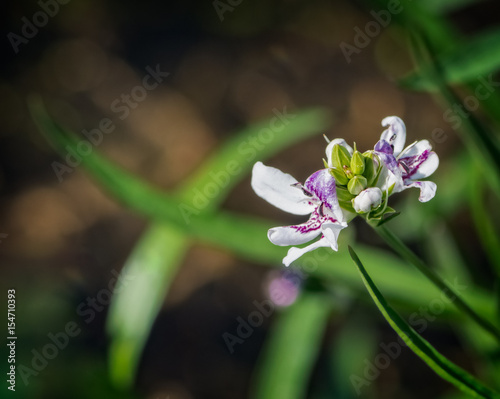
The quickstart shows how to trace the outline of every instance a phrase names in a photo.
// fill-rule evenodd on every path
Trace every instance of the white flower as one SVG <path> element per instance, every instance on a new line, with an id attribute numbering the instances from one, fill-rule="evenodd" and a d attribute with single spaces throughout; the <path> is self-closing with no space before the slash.
<path id="1" fill-rule="evenodd" d="M 326 168 L 312 174 L 302 185 L 290 175 L 286 174 L 275 168 L 266 166 L 259 161 L 253 167 L 251 184 L 256 194 L 278 208 L 290 213 L 300 215 L 310 214 L 309 220 L 304 224 L 272 228 L 268 232 L 268 238 L 273 244 L 281 246 L 298 245 L 308 242 L 321 235 L 320 239 L 303 248 L 291 247 L 287 255 L 282 262 L 287 266 L 304 254 L 320 247 L 331 247 L 334 251 L 338 250 L 337 240 L 340 232 L 343 228 L 347 227 L 337 199 L 335 180 Z"/>
<path id="2" fill-rule="evenodd" d="M 352 200 L 354 210 L 358 213 L 367 213 L 376 208 L 381 204 L 382 198 L 382 191 L 377 187 L 372 187 L 364 190 Z"/>
<path id="3" fill-rule="evenodd" d="M 429 176 L 436 170 L 439 164 L 439 159 L 436 153 L 432 151 L 430 143 L 426 140 L 417 141 L 403 149 L 406 139 L 406 130 L 404 122 L 399 118 L 395 116 L 392 116 L 382 119 L 382 126 L 389 126 L 382 134 L 380 140 L 375 146 L 375 152 L 387 168 L 386 178 L 383 182 L 382 189 L 384 191 L 393 187 L 389 194 L 400 192 L 410 187 L 416 187 L 420 189 L 420 195 L 419 200 L 422 202 L 427 202 L 435 196 L 436 188 L 436 184 L 429 181 L 419 181 Z"/>

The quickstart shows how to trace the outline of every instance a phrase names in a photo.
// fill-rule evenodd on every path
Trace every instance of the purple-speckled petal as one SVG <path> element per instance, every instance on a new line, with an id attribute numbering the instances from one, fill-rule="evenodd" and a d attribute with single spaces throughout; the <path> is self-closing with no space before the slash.
<path id="1" fill-rule="evenodd" d="M 420 193 L 419 200 L 421 202 L 426 202 L 430 200 L 434 197 L 436 192 L 437 186 L 434 182 L 428 181 L 417 181 L 415 182 L 411 182 L 405 187 L 416 187 L 420 189 Z"/>
<path id="2" fill-rule="evenodd" d="M 328 169 L 322 169 L 312 174 L 306 181 L 304 185 L 307 191 L 308 191 L 321 202 L 325 205 L 326 209 L 333 214 L 336 220 L 343 221 L 343 215 L 337 199 L 335 178 L 329 173 Z"/>
<path id="3" fill-rule="evenodd" d="M 402 152 L 398 158 L 399 165 L 404 169 L 403 176 L 404 180 L 409 179 L 416 180 L 425 178 L 431 175 L 437 168 L 439 164 L 439 159 L 436 153 L 430 150 L 433 148 L 427 140 L 422 140 L 417 142 L 416 142 L 409 146 Z"/>
<path id="4" fill-rule="evenodd" d="M 279 227 L 273 228 L 268 231 L 268 237 L 271 242 L 276 245 L 282 246 L 303 244 L 317 237 L 321 232 L 322 225 L 327 222 L 333 223 L 337 221 L 328 214 L 320 214 L 318 208 L 311 213 L 309 220 L 305 223 L 298 225 Z"/>
<path id="5" fill-rule="evenodd" d="M 322 237 L 321 239 L 303 248 L 292 247 L 289 250 L 286 257 L 283 260 L 283 265 L 288 266 L 294 261 L 306 253 L 314 250 L 321 247 L 329 247 L 331 246 L 329 241 L 326 237 Z"/>
<path id="6" fill-rule="evenodd" d="M 388 127 L 381 135 L 381 140 L 387 141 L 391 147 L 392 145 L 394 155 L 396 156 L 400 154 L 404 147 L 406 139 L 406 128 L 404 123 L 399 117 L 395 116 L 390 116 L 382 119 L 382 126 Z"/>

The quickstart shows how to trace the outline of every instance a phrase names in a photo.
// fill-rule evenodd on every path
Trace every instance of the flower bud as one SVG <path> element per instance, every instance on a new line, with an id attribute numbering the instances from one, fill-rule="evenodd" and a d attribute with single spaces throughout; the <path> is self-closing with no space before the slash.
<path id="1" fill-rule="evenodd" d="M 332 155 L 332 166 L 337 168 L 338 169 L 343 170 L 344 166 L 350 166 L 351 158 L 349 151 L 343 146 L 337 144 L 333 146 Z"/>
<path id="2" fill-rule="evenodd" d="M 347 186 L 349 192 L 354 195 L 357 195 L 363 191 L 367 186 L 367 179 L 364 177 L 359 175 L 355 175 L 349 182 Z"/>
<path id="3" fill-rule="evenodd" d="M 343 168 L 344 172 L 346 175 L 348 179 L 352 179 L 355 175 L 354 174 L 350 169 L 348 166 L 344 165 Z"/>
<path id="4" fill-rule="evenodd" d="M 349 181 L 349 179 L 348 179 L 343 171 L 343 170 L 335 168 L 330 168 L 329 170 L 330 174 L 334 177 L 337 184 L 338 185 L 342 185 L 346 186 Z"/>
<path id="5" fill-rule="evenodd" d="M 365 163 L 363 155 L 358 151 L 356 149 L 353 154 L 350 165 L 351 171 L 356 175 L 362 175 L 365 169 Z"/>
<path id="6" fill-rule="evenodd" d="M 352 204 L 354 209 L 357 213 L 367 213 L 376 208 L 380 206 L 382 199 L 382 192 L 378 187 L 373 187 L 365 190 L 361 192 L 352 200 Z"/>

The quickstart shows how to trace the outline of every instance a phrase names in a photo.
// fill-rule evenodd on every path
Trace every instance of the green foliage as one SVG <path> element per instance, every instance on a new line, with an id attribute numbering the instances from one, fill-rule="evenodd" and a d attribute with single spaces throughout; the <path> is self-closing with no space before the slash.
<path id="1" fill-rule="evenodd" d="M 279 315 L 261 356 L 260 364 L 256 378 L 256 389 L 252 396 L 256 399 L 272 399 L 279 398 L 296 399 L 305 398 L 311 369 L 314 365 L 329 315 L 332 309 L 332 303 L 324 294 L 305 291 L 297 302 L 285 310 Z"/>
<path id="2" fill-rule="evenodd" d="M 496 29 L 476 35 L 476 36 L 469 39 L 464 43 L 457 44 L 454 48 L 439 54 L 432 60 L 419 66 L 419 70 L 410 74 L 399 82 L 405 87 L 414 90 L 429 90 L 436 91 L 440 90 L 439 84 L 432 80 L 427 78 L 437 66 L 439 69 L 443 82 L 448 85 L 462 83 L 476 82 L 478 77 L 486 78 L 491 73 L 500 70 L 500 49 L 498 45 L 500 38 L 500 30 Z"/>
<path id="3" fill-rule="evenodd" d="M 351 247 L 349 247 L 349 252 L 361 275 L 361 277 L 371 297 L 384 317 L 412 351 L 416 353 L 422 360 L 440 376 L 451 383 L 464 392 L 474 397 L 494 399 L 492 398 L 500 398 L 500 394 L 493 391 L 484 385 L 474 377 L 447 359 L 442 355 L 428 342 L 424 339 L 409 325 L 405 321 L 387 302 L 370 277 L 359 258 Z"/>

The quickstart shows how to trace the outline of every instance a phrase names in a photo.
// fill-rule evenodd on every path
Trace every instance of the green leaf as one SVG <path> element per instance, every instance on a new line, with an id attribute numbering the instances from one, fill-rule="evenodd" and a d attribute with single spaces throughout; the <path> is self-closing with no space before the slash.
<path id="1" fill-rule="evenodd" d="M 436 59 L 431 61 L 432 65 L 428 63 L 419 66 L 419 70 L 402 79 L 399 83 L 404 87 L 416 90 L 439 90 L 441 86 L 427 76 L 435 68 L 434 63 L 438 65 L 441 72 L 441 77 L 444 83 L 449 85 L 473 81 L 477 82 L 478 76 L 483 76 L 487 81 L 486 76 L 491 73 L 497 71 L 500 67 L 500 46 L 498 46 L 500 39 L 500 30 L 498 29 L 492 31 L 484 32 L 464 42 L 459 43 L 452 49 L 436 57 Z"/>
<path id="2" fill-rule="evenodd" d="M 119 387 L 130 387 L 133 383 L 140 355 L 148 337 L 151 328 L 172 281 L 178 269 L 189 243 L 187 237 L 176 229 L 167 225 L 157 223 L 152 226 L 140 240 L 127 260 L 120 275 L 123 281 L 114 294 L 107 321 L 107 331 L 111 338 L 110 353 L 110 364 L 111 378 L 114 384 Z"/>
<path id="3" fill-rule="evenodd" d="M 386 223 L 400 215 L 400 212 L 397 212 L 391 208 L 392 212 L 387 212 L 388 216 L 387 216 L 378 222 L 377 226 L 380 226 Z"/>
<path id="4" fill-rule="evenodd" d="M 477 4 L 479 0 L 442 0 L 438 1 L 432 0 L 420 0 L 420 5 L 424 8 L 433 13 L 437 13 L 441 14 L 453 12 L 466 7 L 473 4 Z"/>
<path id="5" fill-rule="evenodd" d="M 347 399 L 356 399 L 360 397 L 369 397 L 369 388 L 362 383 L 356 382 L 360 380 L 365 382 L 364 375 L 367 359 L 373 359 L 377 354 L 378 346 L 376 328 L 373 324 L 371 318 L 366 318 L 366 312 L 362 311 L 360 312 L 351 308 L 346 318 L 341 318 L 342 324 L 338 326 L 341 328 L 336 334 L 334 344 L 331 349 L 330 354 L 333 371 L 333 377 L 332 386 L 333 394 L 325 395 L 325 399 L 329 397 Z"/>
<path id="6" fill-rule="evenodd" d="M 332 304 L 324 294 L 304 291 L 295 304 L 286 309 L 279 315 L 267 340 L 258 365 L 254 391 L 252 397 L 258 399 L 274 399 L 279 398 L 296 399 L 305 398 L 310 375 L 319 351 L 321 342 L 330 312 L 332 308 Z"/>
<path id="7" fill-rule="evenodd" d="M 460 133 L 465 145 L 477 162 L 483 169 L 484 173 L 490 177 L 488 182 L 500 197 L 500 138 L 478 120 L 473 113 L 469 113 L 466 118 L 461 118 L 461 125 L 458 131 Z M 430 68 L 421 70 L 427 80 L 431 81 L 439 87 L 439 93 L 443 102 L 448 109 L 452 109 L 457 104 L 461 104 L 460 100 L 449 88 L 444 81 L 439 65 L 431 62 L 430 46 L 426 42 L 424 37 L 413 35 L 412 38 L 416 61 L 420 65 L 429 65 Z"/>
<path id="8" fill-rule="evenodd" d="M 500 394 L 493 391 L 484 385 L 474 377 L 461 368 L 457 366 L 442 355 L 427 341 L 423 338 L 389 305 L 368 274 L 353 249 L 349 246 L 349 252 L 361 275 L 363 281 L 370 295 L 380 311 L 391 326 L 404 341 L 412 351 L 416 354 L 437 374 L 444 379 L 451 383 L 464 392 L 474 397 L 486 398 L 490 399 L 495 398 L 500 398 Z"/>
<path id="9" fill-rule="evenodd" d="M 470 189 L 468 190 L 469 202 L 471 213 L 475 226 L 476 231 L 484 249 L 489 259 L 491 264 L 495 269 L 497 278 L 500 278 L 500 241 L 498 232 L 493 220 L 490 209 L 486 205 L 483 197 L 485 192 L 484 187 L 484 177 L 477 170 L 477 168 L 472 168 L 473 172 L 470 177 Z"/>

